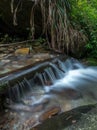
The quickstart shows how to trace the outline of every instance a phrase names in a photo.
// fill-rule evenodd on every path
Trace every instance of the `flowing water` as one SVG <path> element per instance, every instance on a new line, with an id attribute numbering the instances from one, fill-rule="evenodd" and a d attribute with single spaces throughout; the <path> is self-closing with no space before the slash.
<path id="1" fill-rule="evenodd" d="M 56 108 L 58 114 L 59 113 L 65 111 L 71 110 L 73 108 L 84 105 L 93 104 L 97 103 L 97 67 L 88 67 L 83 65 L 79 62 L 76 60 L 72 58 L 65 60 L 56 59 L 56 63 L 51 62 L 48 67 L 44 69 L 41 73 L 37 73 L 29 78 L 28 78 L 24 76 L 24 78 L 20 83 L 20 81 L 16 83 L 12 88 L 9 83 L 9 88 L 8 95 L 6 99 L 6 103 L 5 106 L 10 109 L 19 113 L 23 120 L 27 119 L 29 116 L 33 116 L 34 120 L 38 122 L 35 125 L 40 122 L 42 122 L 45 118 L 45 117 L 44 113 L 48 112 L 51 108 Z"/>

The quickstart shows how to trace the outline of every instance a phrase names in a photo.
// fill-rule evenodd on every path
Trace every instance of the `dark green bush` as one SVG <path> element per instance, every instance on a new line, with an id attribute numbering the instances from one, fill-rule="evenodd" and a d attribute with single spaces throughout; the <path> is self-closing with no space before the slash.
<path id="1" fill-rule="evenodd" d="M 86 52 L 87 55 L 92 57 L 96 57 L 97 59 L 97 0 L 73 0 L 71 1 L 72 7 L 71 19 L 73 26 L 74 26 L 80 30 L 82 32 L 86 34 L 89 40 L 88 41 L 87 45 L 85 46 Z"/>

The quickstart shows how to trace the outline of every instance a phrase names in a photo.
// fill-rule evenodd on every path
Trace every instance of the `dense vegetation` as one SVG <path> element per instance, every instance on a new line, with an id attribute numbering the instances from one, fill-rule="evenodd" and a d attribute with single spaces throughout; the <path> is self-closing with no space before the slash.
<path id="1" fill-rule="evenodd" d="M 37 37 L 37 38 L 41 37 L 46 38 L 46 39 L 48 43 L 48 47 L 55 51 L 65 53 L 73 56 L 80 57 L 87 56 L 96 58 L 97 52 L 97 9 L 96 11 L 97 5 L 97 1 L 95 0 L 48 0 L 33 0 L 32 3 L 30 11 L 30 17 L 26 20 L 30 21 L 30 25 L 29 32 L 30 38 L 34 39 L 37 34 L 37 23 L 39 24 L 38 28 L 43 31 L 38 32 L 40 33 Z M 24 0 L 23 1 L 19 0 L 11 0 L 10 3 L 11 11 L 10 11 L 13 15 L 13 25 L 18 26 L 20 22 L 18 21 L 21 20 L 18 13 L 21 13 L 21 10 L 24 10 L 23 6 L 25 2 Z M 4 41 L 5 41 L 10 39 L 7 34 L 2 38 L 0 38 Z M 37 12 L 36 14 L 37 10 L 38 8 L 38 14 Z"/>
<path id="2" fill-rule="evenodd" d="M 97 58 L 97 1 L 95 0 L 72 0 L 71 4 L 72 6 L 72 13 L 71 11 L 72 20 L 71 20 L 74 26 L 75 26 L 88 37 L 88 41 L 85 47 L 86 49 L 87 55 L 93 57 Z"/>

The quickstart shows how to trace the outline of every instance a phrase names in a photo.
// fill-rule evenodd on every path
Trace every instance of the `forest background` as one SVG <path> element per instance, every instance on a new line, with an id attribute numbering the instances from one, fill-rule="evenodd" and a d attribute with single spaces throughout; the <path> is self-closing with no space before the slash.
<path id="1" fill-rule="evenodd" d="M 9 43 L 11 42 L 24 40 L 31 39 L 40 39 L 47 42 L 48 48 L 52 49 L 54 51 L 67 54 L 71 56 L 79 58 L 88 57 L 97 58 L 97 1 L 95 0 L 36 0 L 30 1 L 26 0 L 1 0 L 0 5 L 0 43 Z"/>

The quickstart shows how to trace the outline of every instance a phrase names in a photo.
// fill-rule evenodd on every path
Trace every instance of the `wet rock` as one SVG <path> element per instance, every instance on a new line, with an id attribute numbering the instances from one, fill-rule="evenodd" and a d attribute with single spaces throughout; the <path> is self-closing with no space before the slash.
<path id="1" fill-rule="evenodd" d="M 7 54 L 1 53 L 0 55 L 0 59 L 3 59 L 1 58 L 7 56 Z"/>
<path id="2" fill-rule="evenodd" d="M 41 112 L 43 109 L 43 105 L 41 104 L 37 104 L 32 107 L 32 112 Z"/>
<path id="3" fill-rule="evenodd" d="M 22 128 L 22 130 L 30 130 L 30 128 L 31 128 L 38 122 L 34 119 L 36 118 L 31 118 L 27 120 L 26 120 L 23 125 Z"/>
<path id="4" fill-rule="evenodd" d="M 35 53 L 35 57 L 34 56 L 31 52 L 31 54 L 29 54 L 30 49 L 28 48 L 20 48 L 22 49 L 18 49 L 14 52 L 16 53 L 12 53 L 8 55 L 5 55 L 7 56 L 3 55 L 2 55 L 0 59 L 1 59 L 0 62 L 1 67 L 0 68 L 0 74 L 2 74 L 13 71 L 15 70 L 15 71 L 23 67 L 34 64 L 35 63 L 37 63 L 37 61 L 42 61 L 51 57 L 49 57 L 50 55 L 46 53 L 47 54 L 43 53 L 43 55 L 41 52 L 40 56 L 38 53 L 39 58 L 36 58 L 37 57 Z M 4 56 L 5 56 L 6 57 L 2 57 Z"/>
<path id="5" fill-rule="evenodd" d="M 52 83 L 51 81 L 45 81 L 45 85 L 49 86 L 53 84 Z"/>
<path id="6" fill-rule="evenodd" d="M 12 104 L 5 107 L 7 107 L 8 108 L 15 111 L 19 111 L 32 112 L 33 111 L 33 107 L 27 106 L 28 105 L 18 104 Z"/>
<path id="7" fill-rule="evenodd" d="M 49 99 L 45 99 L 44 97 L 44 100 L 39 103 L 33 104 L 35 105 L 30 105 L 29 103 L 30 108 L 31 106 L 31 110 L 33 113 L 37 112 L 35 113 L 40 112 L 41 112 L 45 110 L 45 108 L 48 104 L 49 103 Z M 31 102 L 30 101 L 30 103 L 31 103 Z"/>
<path id="8" fill-rule="evenodd" d="M 60 111 L 61 113 L 61 110 L 59 106 L 56 106 L 51 108 L 48 110 L 44 112 L 46 113 L 43 113 L 39 119 L 40 122 L 42 122 L 47 119 L 50 118 L 55 115 L 59 113 Z"/>
<path id="9" fill-rule="evenodd" d="M 73 100 L 81 98 L 82 96 L 77 90 L 70 88 L 63 88 L 65 89 L 60 89 L 59 91 L 55 89 L 52 89 L 50 92 L 57 95 L 61 97 L 63 97 L 67 99 L 75 99 Z"/>
<path id="10" fill-rule="evenodd" d="M 33 58 L 38 59 L 44 58 L 42 59 L 44 59 L 48 57 L 49 59 L 50 55 L 47 53 L 39 53 L 35 55 L 33 55 Z"/>
<path id="11" fill-rule="evenodd" d="M 96 107 L 89 111 L 89 112 L 82 114 L 82 115 L 79 121 L 77 121 L 73 123 L 67 127 L 65 129 L 65 126 L 63 130 L 96 130 L 97 128 L 97 104 Z"/>
<path id="12" fill-rule="evenodd" d="M 1 60 L 1 62 L 5 63 L 9 63 L 11 61 L 8 59 L 6 60 Z"/>
<path id="13" fill-rule="evenodd" d="M 78 107 L 76 108 L 71 110 L 57 115 L 52 118 L 50 118 L 46 120 L 42 121 L 44 122 L 40 124 L 35 127 L 35 129 L 36 130 L 64 130 L 62 129 L 67 130 L 76 130 L 74 129 L 79 130 L 79 126 L 77 127 L 76 128 L 76 124 L 83 114 L 88 112 L 89 111 L 93 108 L 94 108 L 94 104 L 93 106 L 91 105 L 89 106 Z M 64 129 L 68 126 L 72 125 L 73 121 L 74 123 L 73 127 L 69 127 L 66 129 Z M 86 122 L 82 121 L 84 124 L 85 126 L 85 123 Z M 34 128 L 32 129 L 33 130 L 34 130 Z M 90 129 L 93 130 L 95 129 Z M 87 130 L 89 130 L 88 128 Z M 82 125 L 83 127 L 83 124 Z"/>
<path id="14" fill-rule="evenodd" d="M 15 52 L 14 51 L 14 49 L 12 48 L 8 48 L 9 53 Z"/>

